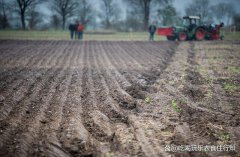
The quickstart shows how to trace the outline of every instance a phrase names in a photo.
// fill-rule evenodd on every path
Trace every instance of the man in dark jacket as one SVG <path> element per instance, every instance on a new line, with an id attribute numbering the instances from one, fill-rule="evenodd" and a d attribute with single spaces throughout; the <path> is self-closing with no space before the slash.
<path id="1" fill-rule="evenodd" d="M 150 35 L 149 40 L 152 41 L 154 40 L 154 36 L 157 29 L 156 25 L 152 24 L 149 26 L 149 33 Z"/>
<path id="2" fill-rule="evenodd" d="M 73 40 L 75 34 L 76 37 L 77 26 L 76 22 L 75 24 L 74 21 L 75 20 L 71 19 L 69 27 L 70 34 L 70 38 Z"/>

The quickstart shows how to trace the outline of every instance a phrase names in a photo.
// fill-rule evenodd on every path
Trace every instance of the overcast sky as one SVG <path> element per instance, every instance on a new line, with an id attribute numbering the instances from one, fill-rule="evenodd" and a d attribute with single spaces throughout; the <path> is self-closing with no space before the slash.
<path id="1" fill-rule="evenodd" d="M 177 11 L 181 13 L 182 14 L 184 14 L 184 10 L 188 5 L 188 4 L 192 2 L 194 0 L 174 0 L 173 6 L 174 5 L 176 7 Z M 234 5 L 236 9 L 236 11 L 240 12 L 240 0 L 210 0 L 210 3 L 213 4 L 213 5 L 221 2 L 230 3 L 234 4 Z M 97 8 L 99 8 L 101 0 L 88 0 Z M 123 3 L 123 0 L 115 0 L 118 4 L 119 2 L 119 6 L 122 6 L 123 9 L 126 9 L 127 6 Z"/>
<path id="2" fill-rule="evenodd" d="M 192 2 L 194 0 L 174 0 L 173 4 L 176 8 L 179 14 L 180 12 L 181 16 L 184 16 L 185 12 L 185 8 L 189 5 L 188 4 Z M 213 6 L 214 5 L 220 2 L 230 3 L 234 4 L 235 8 L 238 13 L 240 13 L 240 0 L 210 0 L 210 2 Z M 124 18 L 126 14 L 126 10 L 127 6 L 126 5 L 123 1 L 124 0 L 114 0 L 122 9 L 122 18 Z M 101 0 L 89 0 L 90 4 L 91 2 L 93 6 L 96 10 L 100 10 L 100 6 Z M 39 10 L 45 10 L 45 14 L 47 15 L 51 15 L 51 12 L 47 6 L 47 4 L 44 4 L 39 7 Z"/>
<path id="3" fill-rule="evenodd" d="M 188 4 L 192 2 L 192 0 L 174 0 L 174 6 L 176 7 L 177 11 L 181 13 L 183 15 L 185 13 L 184 10 L 188 5 Z M 238 13 L 240 12 L 240 0 L 210 0 L 210 2 L 213 6 L 214 5 L 221 2 L 230 3 L 234 4 L 235 8 Z"/>

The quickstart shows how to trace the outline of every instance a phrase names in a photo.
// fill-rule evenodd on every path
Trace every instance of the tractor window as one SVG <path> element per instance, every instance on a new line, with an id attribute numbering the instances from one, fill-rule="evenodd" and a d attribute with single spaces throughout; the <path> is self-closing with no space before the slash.
<path id="1" fill-rule="evenodd" d="M 183 26 L 187 27 L 190 26 L 195 26 L 200 24 L 200 20 L 196 19 L 183 19 Z"/>
<path id="2" fill-rule="evenodd" d="M 200 25 L 200 20 L 196 20 L 196 24 L 199 25 Z"/>
<path id="3" fill-rule="evenodd" d="M 196 19 L 191 19 L 191 24 L 195 25 L 199 25 L 200 24 L 200 20 Z"/>
<path id="4" fill-rule="evenodd" d="M 196 25 L 197 23 L 196 24 L 196 19 L 191 19 L 190 22 L 191 25 Z"/>
<path id="5" fill-rule="evenodd" d="M 184 19 L 183 22 L 183 26 L 189 26 L 190 25 L 190 21 L 186 19 Z"/>

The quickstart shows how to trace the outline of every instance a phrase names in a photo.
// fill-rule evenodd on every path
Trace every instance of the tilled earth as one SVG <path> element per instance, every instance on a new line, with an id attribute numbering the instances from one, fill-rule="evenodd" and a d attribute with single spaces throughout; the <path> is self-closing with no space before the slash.
<path id="1" fill-rule="evenodd" d="M 13 40 L 0 40 L 0 156 L 54 156 L 58 157 L 97 156 L 104 156 L 108 157 L 119 156 L 125 157 L 130 156 L 185 156 L 240 156 L 240 52 L 239 48 L 240 42 L 220 41 L 212 42 L 142 42 L 86 41 L 82 42 L 74 41 L 35 41 Z M 190 146 L 199 149 L 194 151 L 186 148 Z M 216 146 L 218 150 L 206 149 L 211 146 Z M 206 150 L 198 151 L 202 145 Z M 225 147 L 221 150 L 218 146 Z M 228 150 L 226 146 L 231 146 Z"/>

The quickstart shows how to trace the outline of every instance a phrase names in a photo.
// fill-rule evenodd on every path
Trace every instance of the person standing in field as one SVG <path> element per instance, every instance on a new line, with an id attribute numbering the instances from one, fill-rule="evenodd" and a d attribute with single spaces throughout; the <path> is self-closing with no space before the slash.
<path id="1" fill-rule="evenodd" d="M 78 25 L 77 30 L 78 36 L 78 40 L 82 40 L 83 38 L 84 25 L 79 22 Z"/>
<path id="2" fill-rule="evenodd" d="M 76 31 L 77 27 L 76 29 L 76 24 L 75 24 L 73 19 L 71 19 L 69 27 L 70 35 L 71 40 L 73 40 L 74 36 L 75 34 L 76 36 Z"/>
<path id="3" fill-rule="evenodd" d="M 152 41 L 154 40 L 154 36 L 157 29 L 156 25 L 152 24 L 149 26 L 149 36 L 150 34 L 149 40 Z"/>

